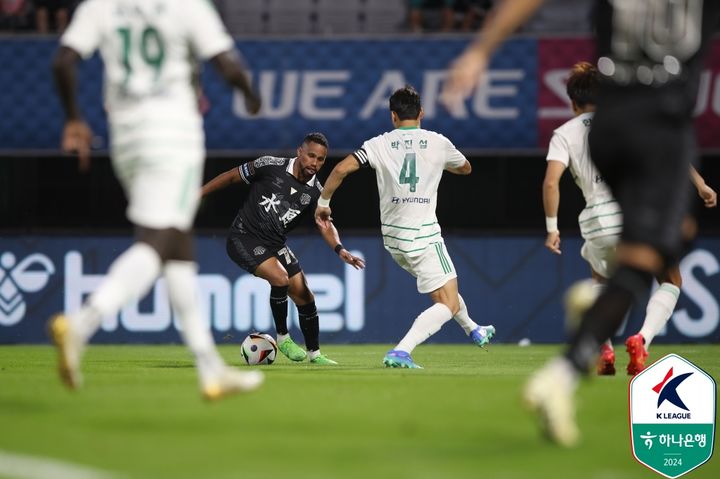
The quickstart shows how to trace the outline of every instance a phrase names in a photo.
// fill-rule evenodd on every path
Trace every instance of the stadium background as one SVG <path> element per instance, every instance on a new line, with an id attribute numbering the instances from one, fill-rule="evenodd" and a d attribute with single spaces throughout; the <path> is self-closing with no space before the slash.
<path id="1" fill-rule="evenodd" d="M 368 138 L 391 128 L 385 100 L 393 89 L 409 81 L 422 92 L 427 116 L 422 126 L 445 134 L 470 157 L 475 172 L 469 177 L 447 176 L 440 190 L 438 216 L 461 279 L 461 289 L 477 322 L 498 325 L 498 341 L 511 343 L 525 337 L 538 342 L 560 342 L 563 338 L 561 294 L 570 283 L 587 275 L 587 267 L 579 256 L 576 218 L 583 200 L 567 174 L 563 181 L 560 225 L 564 240 L 564 256 L 555 258 L 543 248 L 544 230 L 541 197 L 545 146 L 553 129 L 571 116 L 561 87 L 563 75 L 574 62 L 593 56 L 588 38 L 528 35 L 511 40 L 493 61 L 489 83 L 477 91 L 463 112 L 447 112 L 436 101 L 444 69 L 468 40 L 462 36 L 382 36 L 281 38 L 256 36 L 238 38 L 238 44 L 260 85 L 266 107 L 259 119 L 250 119 L 210 68 L 204 69 L 204 92 L 211 106 L 206 115 L 208 154 L 205 179 L 262 154 L 289 155 L 307 131 L 324 131 L 331 142 L 330 161 L 320 176 L 326 176 L 334 164 Z M 0 112 L 0 343 L 44 342 L 41 325 L 51 312 L 77 305 L 116 255 L 129 244 L 131 231 L 124 217 L 125 204 L 107 158 L 105 121 L 100 98 L 102 75 L 98 57 L 82 66 L 80 96 L 86 116 L 96 133 L 94 166 L 88 174 L 78 174 L 75 161 L 57 152 L 62 119 L 49 74 L 49 63 L 57 43 L 53 37 L 4 37 L 0 43 Z M 291 236 L 290 244 L 302 261 L 318 298 L 324 342 L 394 342 L 420 309 L 412 279 L 390 262 L 380 243 L 377 191 L 372 173 L 364 172 L 349 180 L 333 201 L 336 221 L 346 246 L 365 255 L 369 267 L 361 277 L 350 275 L 309 226 Z M 264 286 L 239 272 L 224 254 L 224 233 L 243 198 L 242 187 L 217 193 L 203 202 L 197 222 L 199 234 L 198 247 L 208 309 L 217 339 L 235 342 L 251 329 L 272 330 Z M 717 210 L 703 210 L 695 201 L 701 234 L 682 264 L 685 281 L 683 294 L 665 335 L 658 342 L 717 342 L 720 337 L 720 229 Z M 151 296 L 104 323 L 98 342 L 180 342 L 160 285 Z M 716 41 L 702 81 L 696 114 L 703 161 L 702 172 L 711 186 L 720 190 L 720 42 Z M 452 326 L 447 326 L 433 341 L 458 342 L 467 340 Z"/>

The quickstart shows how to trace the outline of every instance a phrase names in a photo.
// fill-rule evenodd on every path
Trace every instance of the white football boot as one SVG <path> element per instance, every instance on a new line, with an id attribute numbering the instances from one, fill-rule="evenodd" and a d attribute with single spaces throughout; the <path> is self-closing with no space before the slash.
<path id="1" fill-rule="evenodd" d="M 209 401 L 214 401 L 233 394 L 249 392 L 254 390 L 260 387 L 264 380 L 264 376 L 262 372 L 258 371 L 250 371 L 244 372 L 235 370 L 227 366 L 223 366 L 221 372 L 211 380 L 204 382 L 202 389 L 203 398 Z"/>
<path id="2" fill-rule="evenodd" d="M 51 339 L 57 348 L 58 356 L 58 372 L 62 382 L 70 389 L 76 390 L 82 386 L 82 376 L 80 370 L 80 362 L 83 348 L 82 344 L 72 332 L 69 319 L 63 314 L 56 314 L 49 319 L 48 324 L 48 332 Z"/>
<path id="3" fill-rule="evenodd" d="M 575 412 L 574 395 L 577 382 L 576 374 L 566 358 L 556 358 L 547 363 L 543 368 L 533 374 L 526 385 L 523 397 L 528 407 L 540 418 L 542 430 L 550 440 L 562 446 L 569 447 L 574 446 L 578 442 L 580 435 L 575 420 Z"/>

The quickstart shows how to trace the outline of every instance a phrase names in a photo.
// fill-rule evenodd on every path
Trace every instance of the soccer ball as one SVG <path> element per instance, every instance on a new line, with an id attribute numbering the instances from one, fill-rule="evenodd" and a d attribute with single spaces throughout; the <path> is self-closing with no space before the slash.
<path id="1" fill-rule="evenodd" d="M 565 320 L 566 332 L 573 333 L 578 330 L 583 315 L 594 303 L 598 295 L 599 290 L 593 287 L 593 280 L 587 279 L 575 282 L 567 291 L 564 299 L 566 316 Z"/>
<path id="2" fill-rule="evenodd" d="M 262 333 L 251 333 L 246 337 L 241 346 L 241 354 L 244 359 L 249 365 L 272 364 L 275 360 L 278 350 L 276 342 L 270 335 Z"/>

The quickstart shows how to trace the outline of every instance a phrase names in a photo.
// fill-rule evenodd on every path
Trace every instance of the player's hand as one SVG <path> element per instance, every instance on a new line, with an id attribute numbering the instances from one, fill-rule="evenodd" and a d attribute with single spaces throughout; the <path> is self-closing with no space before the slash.
<path id="1" fill-rule="evenodd" d="M 698 188 L 698 192 L 699 196 L 703 199 L 706 208 L 712 208 L 717 206 L 717 193 L 710 187 L 705 184 L 701 187 Z"/>
<path id="2" fill-rule="evenodd" d="M 70 120 L 65 123 L 62 140 L 62 148 L 64 152 L 78 155 L 79 164 L 79 170 L 83 172 L 87 171 L 90 166 L 90 149 L 92 137 L 92 132 L 89 126 L 83 120 Z"/>
<path id="3" fill-rule="evenodd" d="M 261 106 L 261 99 L 254 90 L 245 95 L 245 103 L 247 111 L 252 115 L 255 115 L 259 113 Z"/>
<path id="4" fill-rule="evenodd" d="M 332 220 L 330 207 L 322 207 L 318 206 L 315 211 L 315 221 L 319 228 L 324 229 L 331 227 Z"/>
<path id="5" fill-rule="evenodd" d="M 470 47 L 459 57 L 452 63 L 441 94 L 441 101 L 449 111 L 454 111 L 460 108 L 462 104 L 472 93 L 474 88 L 480 83 L 486 72 L 488 64 L 488 57 L 482 52 Z"/>
<path id="6" fill-rule="evenodd" d="M 343 249 L 339 252 L 339 256 L 345 263 L 349 264 L 358 270 L 364 269 L 365 265 L 365 261 L 361 258 L 355 256 L 345 249 Z"/>
<path id="7" fill-rule="evenodd" d="M 558 255 L 562 255 L 560 248 L 560 234 L 559 230 L 554 232 L 548 233 L 545 242 L 545 247 L 549 249 L 552 252 Z"/>

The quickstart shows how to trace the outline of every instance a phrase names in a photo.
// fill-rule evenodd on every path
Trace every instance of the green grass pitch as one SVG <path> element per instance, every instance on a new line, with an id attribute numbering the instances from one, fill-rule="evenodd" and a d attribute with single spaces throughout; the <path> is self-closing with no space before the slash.
<path id="1" fill-rule="evenodd" d="M 562 450 L 541 439 L 533 418 L 522 407 L 519 394 L 528 375 L 559 350 L 559 346 L 536 345 L 522 348 L 512 345 L 491 345 L 488 353 L 470 345 L 421 345 L 413 356 L 426 370 L 385 370 L 380 363 L 388 345 L 327 345 L 322 351 L 342 363 L 340 367 L 318 367 L 307 363 L 293 364 L 283 357 L 265 368 L 266 384 L 257 392 L 206 405 L 199 396 L 194 368 L 188 352 L 181 346 L 91 346 L 84 360 L 85 388 L 75 393 L 64 390 L 55 376 L 54 351 L 48 346 L 0 346 L 0 452 L 61 461 L 108 472 L 124 478 L 258 478 L 312 479 L 533 478 L 570 478 L 613 479 L 660 477 L 634 460 L 630 450 L 627 406 L 628 376 L 620 374 L 583 383 L 578 392 L 578 420 L 584 436 L 579 448 Z M 720 377 L 720 345 L 652 345 L 651 361 L 673 351 L 692 361 L 716 378 Z M 716 456 L 686 478 L 720 478 L 720 463 Z M 238 346 L 221 346 L 222 355 L 231 363 L 242 367 Z M 626 354 L 618 347 L 618 372 L 624 372 Z"/>

